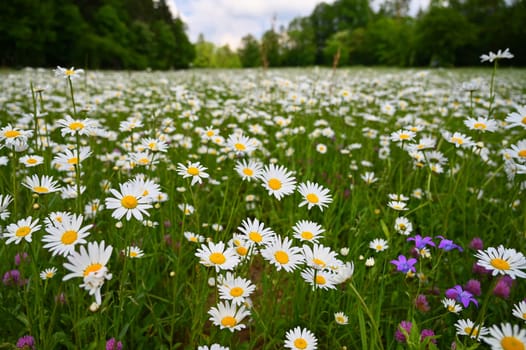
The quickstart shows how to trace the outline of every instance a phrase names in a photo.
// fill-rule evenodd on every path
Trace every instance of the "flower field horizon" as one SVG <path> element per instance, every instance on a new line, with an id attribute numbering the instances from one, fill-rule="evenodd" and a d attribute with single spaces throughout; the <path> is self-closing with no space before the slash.
<path id="1" fill-rule="evenodd" d="M 196 70 L 163 72 L 85 71 L 73 68 L 33 69 L 0 72 L 0 168 L 0 259 L 2 268 L 0 348 L 13 349 L 428 349 L 526 349 L 526 197 L 526 69 L 498 68 L 498 60 L 514 57 L 502 51 L 480 57 L 494 68 L 456 69 L 325 68 L 258 70 Z"/>

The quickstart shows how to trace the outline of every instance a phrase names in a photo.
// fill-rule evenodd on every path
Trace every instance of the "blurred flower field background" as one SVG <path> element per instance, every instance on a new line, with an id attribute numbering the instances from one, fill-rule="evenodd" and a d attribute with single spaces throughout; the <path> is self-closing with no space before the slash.
<path id="1" fill-rule="evenodd" d="M 526 259 L 524 255 L 526 235 L 526 70 L 498 68 L 497 63 L 512 54 L 502 51 L 482 57 L 481 69 L 434 70 L 365 68 L 331 70 L 323 68 L 267 70 L 196 70 L 176 72 L 134 72 L 84 71 L 72 68 L 34 69 L 1 72 L 0 120 L 0 252 L 2 280 L 0 292 L 0 347 L 35 349 L 444 349 L 524 349 L 526 345 Z"/>

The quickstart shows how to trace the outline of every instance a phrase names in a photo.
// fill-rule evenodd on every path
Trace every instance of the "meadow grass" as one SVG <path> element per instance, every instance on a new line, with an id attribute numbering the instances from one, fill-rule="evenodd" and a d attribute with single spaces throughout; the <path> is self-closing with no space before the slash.
<path id="1" fill-rule="evenodd" d="M 479 336 L 456 324 L 469 318 L 478 327 L 498 327 L 508 323 L 522 327 L 526 318 L 525 258 L 526 210 L 524 198 L 526 163 L 526 121 L 513 125 L 511 115 L 526 116 L 526 71 L 521 69 L 406 70 L 361 68 L 336 70 L 315 68 L 283 70 L 193 70 L 181 72 L 87 72 L 34 69 L 1 73 L 0 121 L 0 223 L 3 235 L 0 246 L 3 281 L 0 291 L 0 348 L 14 348 L 23 336 L 32 336 L 35 349 L 191 349 L 218 344 L 231 349 L 415 349 L 438 348 L 474 349 L 488 347 L 482 329 Z M 223 302 L 220 287 L 231 289 L 235 283 L 245 292 L 254 287 L 249 298 L 239 297 L 234 311 L 222 311 L 214 324 L 210 313 Z M 501 246 L 507 255 L 494 256 L 488 269 L 480 268 L 481 252 Z M 324 232 L 308 235 L 293 229 L 302 220 L 320 225 Z M 29 184 L 27 177 L 50 175 L 56 184 L 45 183 L 48 193 Z M 503 349 L 525 348 L 526 330 L 507 335 L 517 342 Z M 297 327 L 304 331 L 295 346 L 291 331 Z M 281 249 L 296 265 L 276 260 Z M 308 181 L 320 187 L 301 193 Z M 102 240 L 112 254 L 103 259 Z M 284 190 L 287 176 L 291 182 L 289 194 Z M 442 304 L 447 296 L 452 300 L 449 309 Z M 399 327 L 401 321 L 411 322 L 411 328 Z M 286 240 L 292 247 L 275 248 Z M 401 266 L 400 255 L 412 263 Z M 82 266 L 80 255 L 90 255 Z M 77 263 L 77 276 L 69 277 Z M 339 311 L 347 318 L 334 319 Z M 278 175 L 273 167 L 286 169 Z M 277 178 L 282 188 L 272 185 Z"/>

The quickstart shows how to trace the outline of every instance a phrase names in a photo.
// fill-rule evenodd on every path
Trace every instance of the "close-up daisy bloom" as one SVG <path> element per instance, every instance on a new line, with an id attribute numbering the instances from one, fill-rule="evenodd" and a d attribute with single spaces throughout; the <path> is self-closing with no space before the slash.
<path id="1" fill-rule="evenodd" d="M 461 147 L 466 148 L 472 147 L 474 143 L 472 139 L 472 138 L 464 134 L 458 132 L 454 132 L 452 135 L 449 131 L 445 131 L 441 134 L 447 142 L 454 144 L 457 148 Z"/>
<path id="2" fill-rule="evenodd" d="M 33 134 L 33 130 L 25 130 L 15 127 L 9 124 L 0 129 L 0 142 L 3 142 L 8 148 L 12 149 L 22 145 L 27 145 L 28 140 Z"/>
<path id="3" fill-rule="evenodd" d="M 123 253 L 126 257 L 134 259 L 140 258 L 144 256 L 144 253 L 142 249 L 136 246 L 130 246 L 125 249 L 124 249 Z"/>
<path id="4" fill-rule="evenodd" d="M 406 235 L 406 236 L 412 233 L 413 229 L 412 223 L 405 217 L 397 217 L 395 221 L 395 223 L 394 227 L 397 232 L 402 235 Z"/>
<path id="5" fill-rule="evenodd" d="M 292 272 L 294 270 L 304 261 L 301 248 L 292 245 L 292 241 L 288 237 L 282 238 L 278 235 L 275 240 L 266 247 L 261 250 L 261 254 L 265 260 L 266 260 L 276 267 L 278 271 L 282 269 L 288 272 Z"/>
<path id="6" fill-rule="evenodd" d="M 6 240 L 5 244 L 9 244 L 13 243 L 18 244 L 23 240 L 29 243 L 33 242 L 32 241 L 32 234 L 40 230 L 41 226 L 38 218 L 33 219 L 30 215 L 29 217 L 19 220 L 15 223 L 10 224 L 5 228 L 6 232 L 2 235 Z"/>
<path id="7" fill-rule="evenodd" d="M 273 242 L 277 234 L 270 228 L 265 226 L 264 222 L 260 222 L 256 217 L 255 219 L 245 218 L 237 229 L 240 233 L 244 235 L 246 239 L 251 245 L 262 246 L 266 246 Z"/>
<path id="8" fill-rule="evenodd" d="M 391 141 L 396 142 L 404 142 L 404 143 L 412 141 L 416 135 L 416 133 L 410 130 L 409 130 L 402 129 L 395 132 L 391 133 L 390 137 Z"/>
<path id="9" fill-rule="evenodd" d="M 522 300 L 522 301 L 514 305 L 512 313 L 512 315 L 524 321 L 526 321 L 526 301 L 524 300 Z"/>
<path id="10" fill-rule="evenodd" d="M 388 244 L 388 243 L 385 239 L 377 238 L 376 238 L 369 243 L 369 248 L 373 249 L 376 253 L 381 252 L 385 250 L 389 247 Z"/>
<path id="11" fill-rule="evenodd" d="M 48 280 L 54 277 L 58 271 L 56 267 L 53 267 L 45 269 L 41 272 L 40 273 L 40 278 L 43 280 Z"/>
<path id="12" fill-rule="evenodd" d="M 273 164 L 268 164 L 270 165 L 265 166 L 260 178 L 262 182 L 263 187 L 267 190 L 269 194 L 275 197 L 276 199 L 281 200 L 281 198 L 294 192 L 296 185 L 296 180 L 292 173 L 283 166 L 277 166 Z"/>
<path id="13" fill-rule="evenodd" d="M 468 336 L 479 341 L 485 337 L 489 332 L 487 328 L 479 324 L 478 323 L 475 327 L 475 323 L 469 319 L 458 319 L 455 324 L 456 332 L 457 335 L 461 335 Z M 505 347 L 504 350 L 508 350 Z"/>
<path id="14" fill-rule="evenodd" d="M 318 224 L 312 221 L 306 220 L 299 220 L 295 225 L 292 229 L 293 229 L 294 237 L 301 241 L 305 241 L 314 243 L 318 243 L 318 240 L 322 238 L 322 234 L 326 231 Z"/>
<path id="15" fill-rule="evenodd" d="M 250 280 L 240 277 L 234 277 L 232 273 L 227 273 L 227 276 L 223 279 L 221 283 L 218 287 L 219 297 L 224 300 L 230 300 L 234 304 L 238 305 L 238 306 L 243 304 L 246 298 L 247 298 L 255 291 L 256 287 Z"/>
<path id="16" fill-rule="evenodd" d="M 484 132 L 492 132 L 496 131 L 498 127 L 496 121 L 492 119 L 482 118 L 484 117 L 480 117 L 476 119 L 474 118 L 467 118 L 464 122 L 464 123 L 469 129 Z"/>
<path id="17" fill-rule="evenodd" d="M 263 167 L 262 163 L 254 160 L 249 160 L 243 159 L 236 162 L 235 169 L 237 173 L 241 176 L 242 180 L 249 181 L 257 179 L 262 173 Z"/>
<path id="18" fill-rule="evenodd" d="M 301 276 L 304 280 L 306 282 L 311 285 L 315 289 L 336 289 L 336 284 L 335 275 L 333 272 L 326 270 L 320 270 L 312 268 L 307 268 L 301 272 Z"/>
<path id="19" fill-rule="evenodd" d="M 149 198 L 143 195 L 144 191 L 137 183 L 128 182 L 123 184 L 119 184 L 120 190 L 111 189 L 110 192 L 115 197 L 109 197 L 105 199 L 105 205 L 108 210 L 113 210 L 112 217 L 118 220 L 124 217 L 129 221 L 132 216 L 137 220 L 142 221 L 144 216 L 149 216 L 148 209 L 152 208 L 151 202 Z"/>
<path id="20" fill-rule="evenodd" d="M 326 207 L 332 202 L 332 197 L 329 192 L 329 190 L 318 184 L 308 181 L 305 183 L 300 183 L 297 189 L 299 193 L 303 196 L 303 200 L 300 202 L 299 207 L 306 205 L 309 210 L 314 206 L 318 207 L 322 211 Z"/>
<path id="21" fill-rule="evenodd" d="M 232 270 L 236 267 L 240 260 L 239 256 L 235 253 L 234 249 L 225 246 L 225 243 L 222 242 L 214 243 L 210 241 L 206 244 L 202 244 L 200 248 L 199 247 L 194 255 L 200 259 L 200 263 L 208 267 L 214 267 L 216 271 L 225 270 Z"/>
<path id="22" fill-rule="evenodd" d="M 499 275 L 505 275 L 509 276 L 513 279 L 520 278 L 526 278 L 526 272 L 522 270 L 526 269 L 526 257 L 521 253 L 512 248 L 506 248 L 500 244 L 497 248 L 490 247 L 488 249 L 476 251 L 475 257 L 479 258 L 476 264 L 490 271 L 493 276 Z"/>
<path id="23" fill-rule="evenodd" d="M 212 307 L 207 313 L 211 316 L 209 320 L 216 326 L 218 326 L 222 329 L 227 329 L 232 332 L 240 330 L 245 328 L 247 326 L 245 324 L 241 323 L 245 317 L 249 316 L 250 312 L 244 305 L 238 306 L 233 302 L 227 302 L 219 302 L 216 307 Z"/>
<path id="24" fill-rule="evenodd" d="M 19 160 L 21 164 L 25 165 L 25 167 L 34 167 L 44 163 L 44 159 L 42 156 L 36 155 L 26 155 L 22 157 Z"/>
<path id="25" fill-rule="evenodd" d="M 62 152 L 58 154 L 53 158 L 52 163 L 53 167 L 58 170 L 63 171 L 74 171 L 76 166 L 86 159 L 91 155 L 90 147 L 81 147 L 79 151 L 75 150 L 66 149 Z"/>
<path id="26" fill-rule="evenodd" d="M 22 185 L 28 188 L 37 194 L 41 195 L 60 191 L 60 186 L 58 186 L 58 181 L 54 180 L 51 176 L 44 175 L 39 178 L 38 175 L 33 175 L 30 177 L 26 177 Z"/>
<path id="27" fill-rule="evenodd" d="M 308 266 L 312 267 L 317 270 L 327 269 L 335 267 L 341 265 L 341 262 L 337 258 L 337 253 L 330 248 L 324 246 L 320 244 L 315 244 L 311 247 L 308 245 L 303 245 L 303 252 L 305 261 Z"/>
<path id="28" fill-rule="evenodd" d="M 335 322 L 340 325 L 347 325 L 348 323 L 348 316 L 343 312 L 335 312 L 334 315 Z"/>
<path id="29" fill-rule="evenodd" d="M 98 122 L 96 120 L 88 118 L 83 119 L 75 118 L 67 115 L 62 119 L 61 119 L 56 122 L 59 127 L 61 127 L 61 132 L 62 136 L 71 135 L 71 136 L 80 135 L 84 135 L 89 136 L 94 134 L 98 126 Z"/>
<path id="30" fill-rule="evenodd" d="M 524 106 L 518 106 L 516 112 L 509 113 L 505 119 L 506 124 L 506 128 L 508 128 L 521 127 L 526 129 L 526 105 L 522 105 Z"/>
<path id="31" fill-rule="evenodd" d="M 188 162 L 187 165 L 181 164 L 183 163 L 178 163 L 177 168 L 177 173 L 185 178 L 191 178 L 191 187 L 197 183 L 202 184 L 204 178 L 208 178 L 209 174 L 205 172 L 207 168 L 203 166 L 198 162 Z"/>
<path id="32" fill-rule="evenodd" d="M 56 69 L 54 69 L 55 76 L 67 79 L 74 79 L 79 78 L 80 74 L 84 73 L 84 69 L 76 69 L 73 67 L 68 68 L 64 68 L 59 66 L 58 65 Z"/>
<path id="33" fill-rule="evenodd" d="M 46 226 L 45 230 L 48 233 L 42 237 L 42 241 L 46 243 L 43 247 L 51 252 L 52 256 L 58 255 L 67 256 L 71 254 L 74 251 L 77 244 L 85 244 L 86 242 L 85 238 L 91 233 L 87 231 L 93 226 L 91 224 L 82 227 L 83 219 L 82 215 L 71 214 L 66 217 L 61 222 Z"/>
<path id="34" fill-rule="evenodd" d="M 492 350 L 521 350 L 526 348 L 526 329 L 522 329 L 517 325 L 512 325 L 509 323 L 502 323 L 499 325 L 494 325 L 489 328 L 488 335 L 483 337 L 484 342 L 490 346 Z"/>
<path id="35" fill-rule="evenodd" d="M 318 341 L 315 335 L 309 330 L 298 326 L 295 328 L 287 331 L 285 340 L 284 345 L 285 348 L 295 350 L 316 350 Z"/>
<path id="36" fill-rule="evenodd" d="M 228 138 L 226 142 L 227 147 L 228 147 L 234 152 L 238 154 L 251 154 L 256 148 L 257 142 L 256 140 L 241 134 L 231 134 Z"/>
<path id="37" fill-rule="evenodd" d="M 442 298 L 441 302 L 446 310 L 449 312 L 456 314 L 457 314 L 464 309 L 463 308 L 455 299 L 446 298 Z"/>

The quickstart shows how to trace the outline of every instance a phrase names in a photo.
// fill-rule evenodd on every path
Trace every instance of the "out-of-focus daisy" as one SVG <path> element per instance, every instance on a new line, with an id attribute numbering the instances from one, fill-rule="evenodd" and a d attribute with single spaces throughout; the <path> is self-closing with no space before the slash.
<path id="1" fill-rule="evenodd" d="M 526 301 L 524 300 L 520 302 L 516 304 L 515 303 L 512 313 L 512 315 L 524 321 L 526 321 Z"/>
<path id="2" fill-rule="evenodd" d="M 144 254 L 143 250 L 136 246 L 129 246 L 123 251 L 124 255 L 130 258 L 140 258 L 144 256 Z"/>
<path id="3" fill-rule="evenodd" d="M 98 126 L 98 122 L 95 120 L 87 118 L 83 119 L 75 119 L 68 115 L 66 115 L 65 118 L 58 120 L 57 123 L 61 128 L 61 132 L 62 136 L 79 134 L 80 135 L 85 135 L 89 136 L 94 134 Z"/>
<path id="4" fill-rule="evenodd" d="M 234 249 L 237 255 L 238 254 L 242 260 L 247 258 L 254 252 L 253 245 L 253 244 L 248 242 L 248 240 L 245 235 L 238 234 L 234 234 L 231 240 L 229 240 L 228 245 Z"/>
<path id="5" fill-rule="evenodd" d="M 219 131 L 218 129 L 213 127 L 214 126 L 208 126 L 202 133 L 202 137 L 208 140 L 212 140 L 215 137 L 219 135 Z"/>
<path id="6" fill-rule="evenodd" d="M 197 234 L 194 233 L 189 231 L 185 231 L 184 233 L 184 237 L 189 241 L 195 243 L 199 243 L 204 242 L 205 238 L 204 236 Z"/>
<path id="7" fill-rule="evenodd" d="M 261 251 L 263 258 L 268 261 L 276 267 L 278 271 L 283 268 L 285 271 L 290 272 L 297 268 L 304 260 L 299 247 L 292 246 L 292 242 L 287 236 L 283 239 L 278 235 L 275 240 Z"/>
<path id="8" fill-rule="evenodd" d="M 80 74 L 84 73 L 84 69 L 75 69 L 74 67 L 70 67 L 69 69 L 58 66 L 56 67 L 58 68 L 54 69 L 55 76 L 73 80 L 74 79 L 78 78 Z"/>
<path id="9" fill-rule="evenodd" d="M 354 272 L 354 263 L 351 261 L 349 261 L 336 266 L 334 266 L 330 269 L 333 271 L 332 279 L 335 284 L 340 284 L 345 282 L 351 278 L 353 276 Z"/>
<path id="10" fill-rule="evenodd" d="M 464 122 L 464 123 L 469 129 L 484 132 L 489 131 L 487 132 L 492 132 L 497 130 L 497 122 L 494 120 L 480 117 L 476 119 L 472 118 L 467 118 Z"/>
<path id="11" fill-rule="evenodd" d="M 22 130 L 18 128 L 12 126 L 9 124 L 4 127 L 0 129 L 0 141 L 3 141 L 6 146 L 11 149 L 16 148 L 25 144 L 27 144 L 28 140 L 34 133 L 30 130 Z"/>
<path id="12" fill-rule="evenodd" d="M 241 323 L 245 317 L 249 316 L 250 312 L 242 305 L 238 307 L 234 302 L 218 302 L 217 307 L 213 307 L 207 312 L 211 316 L 209 320 L 215 325 L 220 327 L 220 329 L 228 329 L 232 332 L 245 328 L 247 326 L 245 324 Z"/>
<path id="13" fill-rule="evenodd" d="M 84 214 L 87 218 L 91 218 L 95 217 L 98 213 L 104 209 L 104 205 L 101 203 L 100 199 L 93 199 L 85 205 L 84 210 Z"/>
<path id="14" fill-rule="evenodd" d="M 412 233 L 413 229 L 412 223 L 405 217 L 398 217 L 395 221 L 394 229 L 400 234 L 404 235 L 408 235 Z"/>
<path id="15" fill-rule="evenodd" d="M 58 182 L 50 176 L 44 175 L 40 178 L 36 174 L 30 177 L 26 177 L 22 185 L 30 189 L 35 193 L 40 194 L 45 194 L 60 191 L 60 187 L 58 186 Z"/>
<path id="16" fill-rule="evenodd" d="M 233 151 L 239 154 L 249 154 L 255 150 L 258 142 L 254 139 L 248 137 L 241 134 L 231 134 L 227 140 L 227 146 Z"/>
<path id="17" fill-rule="evenodd" d="M 260 222 L 257 218 L 253 219 L 248 218 L 243 220 L 241 224 L 237 229 L 240 232 L 246 237 L 249 243 L 254 244 L 258 246 L 266 246 L 272 242 L 275 238 L 276 234 L 271 228 L 265 227 L 264 223 Z"/>
<path id="18" fill-rule="evenodd" d="M 457 335 L 462 335 L 469 336 L 473 339 L 479 341 L 485 337 L 489 332 L 487 328 L 481 325 L 475 326 L 475 323 L 469 319 L 458 319 L 455 324 L 456 332 Z M 502 348 L 505 350 L 507 348 Z"/>
<path id="19" fill-rule="evenodd" d="M 40 278 L 43 280 L 47 280 L 52 278 L 56 275 L 57 269 L 56 267 L 52 267 L 44 270 L 40 273 Z"/>
<path id="20" fill-rule="evenodd" d="M 380 238 L 376 238 L 378 239 L 375 239 L 369 243 L 369 248 L 373 249 L 376 252 L 380 252 L 386 250 L 388 247 L 388 242 L 385 240 Z"/>
<path id="21" fill-rule="evenodd" d="M 234 277 L 232 273 L 227 273 L 226 277 L 221 283 L 218 288 L 220 298 L 224 300 L 230 300 L 234 304 L 238 305 L 238 306 L 243 304 L 246 298 L 247 298 L 255 291 L 255 287 L 250 280 L 239 277 Z"/>
<path id="22" fill-rule="evenodd" d="M 57 255 L 68 256 L 74 251 L 77 244 L 85 244 L 86 242 L 85 238 L 90 234 L 88 231 L 92 226 L 91 224 L 81 227 L 83 222 L 83 216 L 81 215 L 72 214 L 67 216 L 61 223 L 57 223 L 53 225 L 46 226 L 46 230 L 47 234 L 43 236 L 42 241 L 46 243 L 43 247 L 51 252 L 53 256 Z"/>
<path id="23" fill-rule="evenodd" d="M 302 241 L 306 241 L 314 243 L 318 243 L 318 239 L 322 238 L 322 233 L 326 231 L 318 224 L 314 222 L 306 220 L 301 220 L 296 223 L 294 227 L 293 226 L 294 237 Z"/>
<path id="24" fill-rule="evenodd" d="M 3 220 L 7 219 L 10 215 L 10 213 L 7 209 L 10 203 L 12 202 L 13 198 L 12 196 L 8 194 L 6 195 L 0 194 L 0 219 Z"/>
<path id="25" fill-rule="evenodd" d="M 471 137 L 468 136 L 458 132 L 454 132 L 452 135 L 449 131 L 444 131 L 443 133 L 442 131 L 442 136 L 449 142 L 455 145 L 457 148 L 462 147 L 467 148 L 472 147 L 474 143 Z"/>
<path id="26" fill-rule="evenodd" d="M 396 142 L 405 142 L 403 143 L 409 142 L 413 140 L 416 134 L 415 132 L 408 130 L 407 130 L 402 129 L 395 132 L 391 133 L 390 137 L 391 141 Z"/>
<path id="27" fill-rule="evenodd" d="M 184 215 L 190 215 L 194 213 L 195 209 L 192 205 L 185 203 L 181 203 L 183 204 L 178 204 L 178 208 L 182 211 L 183 211 Z"/>
<path id="28" fill-rule="evenodd" d="M 198 346 L 197 350 L 229 350 L 229 348 L 227 347 L 222 346 L 219 344 L 212 344 L 210 347 L 206 346 Z"/>
<path id="29" fill-rule="evenodd" d="M 40 156 L 36 155 L 27 155 L 20 158 L 20 163 L 25 165 L 27 167 L 33 167 L 42 164 L 44 160 L 44 158 Z"/>
<path id="30" fill-rule="evenodd" d="M 83 278 L 84 283 L 79 286 L 88 291 L 90 295 L 94 295 L 97 304 L 101 305 L 101 294 L 100 290 L 104 283 L 104 281 L 112 278 L 111 274 L 106 266 L 111 256 L 113 250 L 112 246 L 105 246 L 105 242 L 89 242 L 86 250 L 85 246 L 80 246 L 80 252 L 74 251 L 67 257 L 68 262 L 64 263 L 64 267 L 71 272 L 63 277 L 63 282 L 72 278 L 77 277 Z"/>
<path id="31" fill-rule="evenodd" d="M 398 211 L 404 211 L 409 209 L 405 206 L 407 205 L 405 202 L 401 201 L 391 201 L 386 205 L 391 208 Z"/>
<path id="32" fill-rule="evenodd" d="M 296 185 L 296 181 L 292 173 L 283 166 L 277 166 L 273 164 L 269 164 L 269 165 L 265 167 L 262 173 L 261 178 L 263 185 L 270 195 L 274 196 L 279 200 L 284 196 L 293 193 Z"/>
<path id="33" fill-rule="evenodd" d="M 526 105 L 522 106 L 518 106 L 516 112 L 513 112 L 509 114 L 508 115 L 505 119 L 506 124 L 506 128 L 520 127 L 525 128 L 526 128 Z"/>
<path id="34" fill-rule="evenodd" d="M 502 323 L 499 325 L 494 325 L 489 328 L 488 334 L 483 338 L 484 342 L 491 346 L 491 350 L 507 350 L 526 349 L 526 329 L 522 329 L 517 325 L 513 325 L 513 326 L 509 323 Z"/>
<path id="35" fill-rule="evenodd" d="M 347 325 L 348 323 L 348 316 L 343 312 L 335 312 L 334 315 L 335 322 L 340 325 Z"/>
<path id="36" fill-rule="evenodd" d="M 191 187 L 197 183 L 201 184 L 204 178 L 208 178 L 209 174 L 205 172 L 207 168 L 201 165 L 200 162 L 188 162 L 186 166 L 182 163 L 178 163 L 177 169 L 177 173 L 185 178 L 191 178 Z"/>
<path id="37" fill-rule="evenodd" d="M 509 157 L 516 159 L 519 163 L 526 163 L 526 139 L 522 139 L 515 144 L 511 145 L 511 147 L 504 150 L 505 153 L 509 155 Z"/>
<path id="38" fill-rule="evenodd" d="M 298 191 L 303 197 L 303 201 L 299 203 L 299 207 L 306 205 L 309 210 L 316 205 L 322 212 L 327 205 L 332 202 L 332 197 L 329 192 L 329 190 L 315 183 L 308 181 L 305 183 L 301 183 L 298 187 Z"/>
<path id="39" fill-rule="evenodd" d="M 143 148 L 151 152 L 167 152 L 168 145 L 165 141 L 155 138 L 143 138 L 140 143 Z"/>
<path id="40" fill-rule="evenodd" d="M 226 248 L 224 242 L 218 242 L 217 244 L 212 242 L 208 242 L 208 244 L 202 244 L 200 248 L 198 248 L 195 254 L 196 257 L 200 258 L 200 263 L 206 266 L 211 267 L 215 267 L 216 271 L 225 270 L 231 270 L 236 267 L 240 260 L 238 256 L 232 248 Z"/>
<path id="41" fill-rule="evenodd" d="M 128 221 L 130 220 L 132 216 L 139 221 L 143 221 L 143 215 L 149 216 L 147 209 L 152 208 L 149 198 L 143 195 L 144 190 L 135 183 L 128 182 L 120 185 L 120 192 L 112 188 L 110 191 L 114 198 L 105 198 L 106 209 L 113 210 L 112 217 L 118 220 L 125 216 Z"/>
<path id="42" fill-rule="evenodd" d="M 284 347 L 288 349 L 297 350 L 317 350 L 317 339 L 313 333 L 309 330 L 301 327 L 297 327 L 286 332 L 286 339 L 284 343 Z"/>
<path id="43" fill-rule="evenodd" d="M 452 313 L 457 314 L 461 311 L 462 311 L 463 307 L 459 304 L 457 302 L 455 299 L 445 298 L 444 297 L 441 301 L 444 307 L 447 311 Z"/>
<path id="44" fill-rule="evenodd" d="M 392 193 L 388 194 L 389 199 L 395 201 L 404 201 L 404 202 L 409 200 L 409 197 L 408 197 L 403 194 Z"/>
<path id="45" fill-rule="evenodd" d="M 23 239 L 27 242 L 32 242 L 32 234 L 38 231 L 42 226 L 38 224 L 40 219 L 36 218 L 35 220 L 30 216 L 19 220 L 15 223 L 9 224 L 5 229 L 8 231 L 4 233 L 3 238 L 7 239 L 5 243 L 8 244 L 12 243 L 19 244 Z"/>
<path id="46" fill-rule="evenodd" d="M 487 54 L 488 55 L 484 54 L 480 56 L 481 62 L 485 62 L 487 61 L 492 62 L 495 60 L 504 59 L 502 58 L 510 59 L 514 57 L 514 56 L 510 51 L 509 53 L 509 48 L 506 48 L 503 52 L 500 48 L 496 54 L 491 51 Z"/>
<path id="47" fill-rule="evenodd" d="M 518 252 L 514 249 L 510 248 L 506 248 L 501 245 L 496 248 L 490 247 L 485 250 L 480 250 L 474 255 L 478 258 L 477 265 L 483 267 L 491 272 L 493 276 L 500 274 L 510 276 L 513 280 L 517 277 L 522 278 L 526 278 L 526 273 L 521 270 L 526 269 L 526 257 L 520 252 Z"/>
<path id="48" fill-rule="evenodd" d="M 257 179 L 262 173 L 263 166 L 260 162 L 253 160 L 248 160 L 243 159 L 243 160 L 236 162 L 235 169 L 242 179 L 250 182 L 253 179 Z"/>
<path id="49" fill-rule="evenodd" d="M 81 147 L 78 153 L 76 149 L 74 150 L 66 149 L 62 152 L 56 155 L 53 159 L 52 164 L 56 169 L 64 171 L 75 171 L 75 166 L 79 164 L 90 156 L 91 152 L 89 147 Z"/>
<path id="50" fill-rule="evenodd" d="M 327 146 L 324 144 L 320 143 L 316 145 L 316 151 L 321 154 L 325 154 L 327 151 Z"/>
<path id="51" fill-rule="evenodd" d="M 376 177 L 374 172 L 365 172 L 365 173 L 360 175 L 361 179 L 367 184 L 371 184 L 377 182 L 378 180 L 378 178 Z"/>
<path id="52" fill-rule="evenodd" d="M 303 252 L 305 261 L 307 265 L 315 269 L 319 270 L 331 268 L 331 267 L 341 265 L 341 262 L 337 258 L 337 253 L 333 251 L 328 247 L 326 247 L 320 244 L 315 244 L 311 247 L 307 245 L 303 245 Z"/>
<path id="53" fill-rule="evenodd" d="M 365 260 L 365 266 L 369 267 L 373 267 L 375 265 L 375 261 L 374 257 L 370 257 Z"/>

